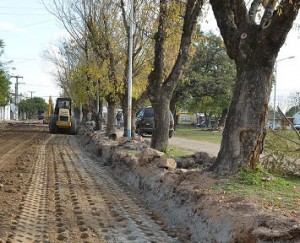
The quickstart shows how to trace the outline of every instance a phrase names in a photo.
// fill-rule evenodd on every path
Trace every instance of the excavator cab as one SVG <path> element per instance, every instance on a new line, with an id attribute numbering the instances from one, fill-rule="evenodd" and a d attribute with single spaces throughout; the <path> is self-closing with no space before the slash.
<path id="1" fill-rule="evenodd" d="M 54 112 L 54 114 L 50 116 L 49 129 L 50 133 L 57 133 L 61 131 L 67 132 L 70 134 L 75 135 L 76 133 L 76 123 L 75 119 L 71 116 L 71 99 L 69 98 L 57 98 L 55 107 Z"/>

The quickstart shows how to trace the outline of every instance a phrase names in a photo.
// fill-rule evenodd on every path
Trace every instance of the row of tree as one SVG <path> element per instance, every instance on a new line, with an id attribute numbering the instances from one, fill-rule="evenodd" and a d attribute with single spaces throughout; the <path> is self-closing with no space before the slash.
<path id="1" fill-rule="evenodd" d="M 25 99 L 20 101 L 18 105 L 19 111 L 21 113 L 25 115 L 27 119 L 34 119 L 36 118 L 39 111 L 46 111 L 48 107 L 48 106 L 44 99 L 39 97 L 33 97 L 35 98 Z"/>
<path id="2" fill-rule="evenodd" d="M 10 83 L 8 74 L 6 69 L 5 62 L 4 64 L 1 60 L 0 63 L 0 106 L 4 106 L 8 104 L 10 100 Z M 4 50 L 4 43 L 1 39 L 0 41 L 0 58 L 3 54 Z"/>
<path id="3" fill-rule="evenodd" d="M 205 56 L 206 36 L 195 30 L 204 4 L 204 0 L 192 0 L 176 1 L 166 0 L 154 1 L 134 1 L 134 7 L 133 94 L 133 115 L 148 98 L 154 109 L 155 127 L 151 144 L 153 148 L 164 150 L 168 144 L 168 109 L 175 107 L 183 92 L 188 92 L 188 99 L 198 100 L 198 105 L 214 108 L 220 103 L 219 108 L 225 108 L 231 100 L 220 151 L 213 169 L 219 173 L 229 173 L 245 166 L 255 167 L 262 151 L 265 132 L 265 124 L 272 83 L 273 68 L 279 51 L 298 13 L 300 0 L 281 1 L 273 0 L 253 0 L 247 3 L 243 0 L 211 0 L 210 2 L 225 45 L 228 56 L 232 59 L 236 67 L 236 78 L 232 78 L 233 70 L 230 62 L 217 63 L 209 67 L 201 64 Z M 55 74 L 67 96 L 71 96 L 77 105 L 87 104 L 90 109 L 97 111 L 96 107 L 102 107 L 101 101 L 106 100 L 108 104 L 108 133 L 113 131 L 116 105 L 120 104 L 126 116 L 127 108 L 127 99 L 128 55 L 130 31 L 128 13 L 131 8 L 128 0 L 52 0 L 53 4 L 46 7 L 55 15 L 70 34 L 70 38 L 61 41 L 57 50 L 48 51 L 46 55 L 56 66 Z M 191 54 L 195 55 L 184 76 L 183 72 Z M 216 45 L 214 58 L 218 57 L 217 51 L 220 46 Z M 218 93 L 218 100 L 210 100 Z M 183 102 L 187 105 L 191 104 L 195 106 L 195 102 Z M 201 85 L 196 81 L 201 80 Z M 229 88 L 233 86 L 233 91 Z"/>

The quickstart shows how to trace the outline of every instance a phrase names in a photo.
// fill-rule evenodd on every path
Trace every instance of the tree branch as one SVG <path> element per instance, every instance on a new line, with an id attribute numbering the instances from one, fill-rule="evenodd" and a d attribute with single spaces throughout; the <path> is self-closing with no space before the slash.
<path id="1" fill-rule="evenodd" d="M 272 46 L 272 48 L 281 48 L 285 41 L 288 33 L 292 27 L 293 23 L 296 18 L 297 17 L 300 5 L 300 0 L 294 0 L 293 2 L 289 1 L 282 1 L 280 7 L 279 9 L 279 7 L 274 11 L 271 20 L 270 18 L 270 23 L 267 27 L 269 28 L 264 28 L 265 37 L 267 40 L 268 46 Z"/>
<path id="2" fill-rule="evenodd" d="M 184 19 L 182 37 L 181 35 L 181 40 L 179 52 L 174 66 L 170 74 L 166 80 L 165 81 L 163 85 L 165 89 L 169 89 L 174 90 L 182 73 L 184 68 L 183 67 L 185 64 L 189 56 L 189 49 L 191 42 L 192 34 L 196 25 L 199 14 L 203 4 L 203 0 L 188 0 L 186 7 L 186 11 Z"/>
<path id="3" fill-rule="evenodd" d="M 249 8 L 249 13 L 250 23 L 254 25 L 255 24 L 256 24 L 255 20 L 259 6 L 262 4 L 262 0 L 254 0 L 251 5 L 250 10 Z"/>

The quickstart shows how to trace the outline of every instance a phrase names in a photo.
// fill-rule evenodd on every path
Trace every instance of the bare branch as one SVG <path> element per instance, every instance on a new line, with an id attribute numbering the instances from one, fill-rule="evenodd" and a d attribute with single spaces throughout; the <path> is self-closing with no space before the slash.
<path id="1" fill-rule="evenodd" d="M 262 3 L 262 0 L 254 0 L 251 5 L 250 10 L 249 8 L 249 13 L 250 23 L 252 24 L 256 24 L 256 18 L 258 10 Z"/>

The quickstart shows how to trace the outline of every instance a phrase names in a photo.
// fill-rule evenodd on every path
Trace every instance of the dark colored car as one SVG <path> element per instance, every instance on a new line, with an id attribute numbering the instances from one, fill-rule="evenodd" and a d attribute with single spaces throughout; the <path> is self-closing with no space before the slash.
<path id="1" fill-rule="evenodd" d="M 135 124 L 136 128 L 135 132 L 139 135 L 147 134 L 151 135 L 153 130 L 153 126 L 154 116 L 153 108 L 150 106 L 146 107 L 144 107 L 138 112 L 136 116 L 136 120 Z M 174 129 L 174 120 L 171 111 L 169 111 L 170 126 L 169 127 L 169 137 L 170 139 L 173 135 Z"/>
<path id="2" fill-rule="evenodd" d="M 38 115 L 37 116 L 38 120 L 43 120 L 44 118 L 44 112 L 45 111 L 41 110 L 39 112 L 38 110 Z"/>

